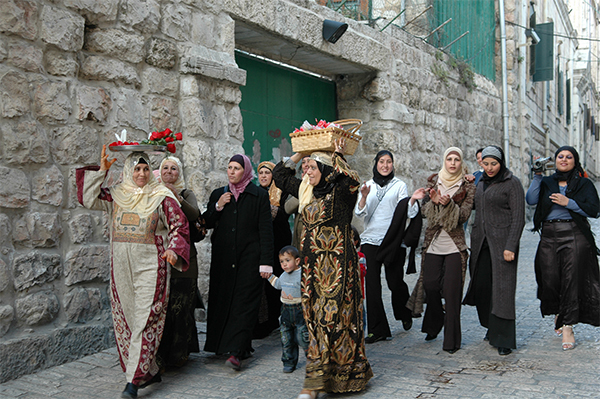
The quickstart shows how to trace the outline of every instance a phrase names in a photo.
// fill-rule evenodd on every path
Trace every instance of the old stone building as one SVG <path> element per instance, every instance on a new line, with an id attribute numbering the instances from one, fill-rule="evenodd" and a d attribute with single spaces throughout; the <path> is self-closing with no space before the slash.
<path id="1" fill-rule="evenodd" d="M 363 121 L 362 140 L 356 154 L 348 159 L 364 179 L 370 179 L 373 155 L 384 147 L 396 154 L 397 174 L 415 190 L 439 167 L 444 149 L 456 144 L 472 159 L 476 148 L 491 143 L 502 144 L 501 98 L 496 83 L 476 74 L 473 87 L 466 87 L 447 55 L 417 37 L 393 26 L 384 31 L 347 18 L 313 0 L 52 0 L 7 0 L 0 2 L 0 308 L 0 382 L 112 346 L 113 342 L 107 292 L 109 257 L 106 216 L 85 209 L 77 204 L 74 180 L 74 168 L 98 163 L 101 146 L 115 140 L 115 134 L 126 128 L 131 139 L 140 141 L 153 131 L 169 128 L 185 134 L 177 152 L 184 162 L 187 183 L 204 205 L 211 190 L 226 183 L 226 163 L 233 153 L 252 151 L 265 161 L 291 152 L 287 136 L 289 125 L 268 130 L 279 141 L 267 152 L 252 137 L 267 133 L 246 128 L 253 104 L 241 106 L 248 97 L 257 102 L 273 103 L 271 90 L 254 89 L 262 64 L 254 64 L 252 74 L 239 66 L 242 58 L 259 56 L 294 67 L 291 79 L 313 78 L 335 88 L 329 94 L 335 118 L 358 118 Z M 350 27 L 336 44 L 323 40 L 322 27 L 325 19 L 346 22 Z M 208 240 L 199 244 L 200 288 L 206 295 L 210 247 Z M 321 99 L 305 93 L 307 107 Z M 119 152 L 117 165 L 125 159 Z M 302 118 L 323 118 L 316 114 Z"/>

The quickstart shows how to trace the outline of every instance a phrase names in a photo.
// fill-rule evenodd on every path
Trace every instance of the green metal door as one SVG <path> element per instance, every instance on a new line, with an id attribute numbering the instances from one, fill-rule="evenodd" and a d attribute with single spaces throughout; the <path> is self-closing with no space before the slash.
<path id="1" fill-rule="evenodd" d="M 239 67 L 247 71 L 246 86 L 241 87 L 242 99 L 240 105 L 241 113 L 243 118 L 244 138 L 243 148 L 256 167 L 261 161 L 279 162 L 282 156 L 290 156 L 292 152 L 289 134 L 306 120 L 312 123 L 317 119 L 336 120 L 336 92 L 334 82 L 319 78 L 290 69 L 275 65 L 240 53 L 236 53 L 236 61 Z"/>

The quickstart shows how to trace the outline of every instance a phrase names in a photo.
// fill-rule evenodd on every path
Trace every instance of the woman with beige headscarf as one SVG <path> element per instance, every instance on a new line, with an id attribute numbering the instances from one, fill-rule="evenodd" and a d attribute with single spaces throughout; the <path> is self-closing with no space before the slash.
<path id="1" fill-rule="evenodd" d="M 468 254 L 463 225 L 470 215 L 472 209 L 475 191 L 474 184 L 466 180 L 462 151 L 456 147 L 450 147 L 444 153 L 441 170 L 428 178 L 426 187 L 417 189 L 413 195 L 411 201 L 422 199 L 422 213 L 428 222 L 423 245 L 421 274 L 407 306 L 416 314 L 421 313 L 425 295 L 427 304 L 422 326 L 422 332 L 426 333 L 426 341 L 434 340 L 444 327 L 443 350 L 454 354 L 461 346 L 461 328 L 460 319 L 462 292 L 467 264 Z"/>
<path id="2" fill-rule="evenodd" d="M 194 241 L 199 241 L 195 236 L 197 231 L 194 223 L 200 215 L 195 195 L 192 190 L 186 189 L 182 163 L 177 157 L 169 155 L 163 159 L 158 170 L 158 180 L 166 186 L 180 202 L 181 208 L 189 223 L 190 231 L 190 250 L 189 269 L 184 272 L 172 267 L 170 283 L 171 288 L 169 302 L 163 336 L 157 356 L 157 361 L 160 368 L 164 370 L 168 367 L 179 367 L 183 366 L 192 352 L 199 353 L 198 335 L 194 313 L 199 301 L 197 283 L 198 276 L 197 253 Z"/>
<path id="3" fill-rule="evenodd" d="M 272 171 L 275 166 L 274 162 L 264 161 L 259 164 L 257 168 L 259 187 L 268 192 L 270 205 L 274 239 L 273 272 L 278 278 L 284 270 L 280 267 L 279 256 L 279 252 L 281 248 L 291 244 L 292 238 L 292 234 L 289 222 L 289 217 L 284 208 L 284 204 L 289 194 L 283 192 L 274 184 Z M 263 338 L 279 327 L 279 319 L 281 311 L 280 291 L 275 289 L 266 279 L 263 284 L 264 286 L 264 291 L 257 324 L 254 329 L 253 333 L 253 337 L 258 339 Z"/>
<path id="4" fill-rule="evenodd" d="M 109 188 L 102 188 L 107 172 L 116 160 L 109 161 L 103 145 L 100 166 L 79 168 L 76 172 L 77 193 L 79 202 L 88 209 L 107 211 L 109 215 L 111 266 L 110 295 L 115 337 L 121 365 L 126 375 L 127 383 L 121 397 L 135 398 L 139 388 L 160 380 L 159 369 L 156 363 L 156 355 L 163 331 L 169 295 L 169 283 L 170 265 L 179 270 L 187 270 L 189 255 L 189 233 L 187 220 L 172 192 L 156 180 L 152 172 L 148 155 L 142 152 L 133 152 L 125 159 L 122 176 L 122 182 Z"/>

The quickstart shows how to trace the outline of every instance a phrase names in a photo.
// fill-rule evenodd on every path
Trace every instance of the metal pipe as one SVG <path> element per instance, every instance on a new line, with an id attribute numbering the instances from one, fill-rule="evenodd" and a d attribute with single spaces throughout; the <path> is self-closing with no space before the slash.
<path id="1" fill-rule="evenodd" d="M 426 36 L 421 39 L 424 40 L 428 38 L 439 30 L 444 26 L 453 20 L 450 18 L 447 20 L 439 26 Z"/>
<path id="2" fill-rule="evenodd" d="M 394 21 L 406 11 L 406 9 L 404 9 L 399 13 L 387 24 L 379 31 L 381 32 L 394 22 Z"/>
<path id="3" fill-rule="evenodd" d="M 404 28 L 413 22 L 417 19 L 423 14 L 430 10 L 432 7 L 433 9 L 433 5 L 429 5 L 425 10 L 420 13 L 414 18 L 405 24 L 403 27 Z"/>
<path id="4" fill-rule="evenodd" d="M 504 140 L 504 149 L 506 161 L 506 166 L 510 167 L 510 137 L 509 133 L 508 96 L 507 69 L 506 31 L 504 0 L 499 0 L 499 13 L 501 37 L 501 50 L 502 88 L 502 105 Z"/>
<path id="5" fill-rule="evenodd" d="M 450 43 L 442 48 L 441 47 L 441 51 L 444 51 L 451 46 L 456 42 L 468 34 L 469 34 L 469 31 L 466 31 L 461 35 Z"/>

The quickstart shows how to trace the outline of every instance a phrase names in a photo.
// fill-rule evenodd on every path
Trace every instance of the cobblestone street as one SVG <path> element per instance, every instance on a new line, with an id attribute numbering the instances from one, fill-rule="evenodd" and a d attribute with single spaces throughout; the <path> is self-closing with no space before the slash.
<path id="1" fill-rule="evenodd" d="M 463 349 L 452 355 L 442 351 L 442 336 L 428 343 L 420 331 L 422 319 L 416 319 L 412 329 L 406 333 L 399 322 L 392 323 L 393 339 L 367 346 L 367 353 L 375 374 L 366 391 L 351 395 L 320 394 L 319 398 L 509 398 L 569 398 L 600 397 L 600 330 L 586 325 L 575 326 L 577 346 L 574 350 L 563 352 L 560 338 L 554 334 L 552 318 L 541 318 L 536 292 L 533 262 L 539 235 L 530 232 L 531 224 L 527 224 L 521 242 L 517 297 L 517 349 L 511 355 L 500 357 L 495 349 L 482 340 L 485 330 L 479 325 L 475 309 L 464 305 L 462 316 Z M 163 374 L 163 382 L 139 391 L 139 398 L 193 398 L 280 399 L 295 398 L 302 387 L 304 361 L 299 365 L 300 369 L 291 374 L 282 373 L 280 345 L 278 335 L 273 334 L 265 339 L 254 341 L 255 356 L 243 362 L 243 372 L 235 372 L 224 365 L 225 357 L 202 352 L 192 356 L 185 368 Z M 118 362 L 115 348 L 82 359 L 15 380 L 0 385 L 0 398 L 117 398 L 125 385 L 125 379 Z M 591 220 L 596 236 L 600 231 L 599 220 Z M 206 324 L 199 323 L 202 348 Z M 416 276 L 412 275 L 408 278 L 409 287 L 414 286 Z"/>

